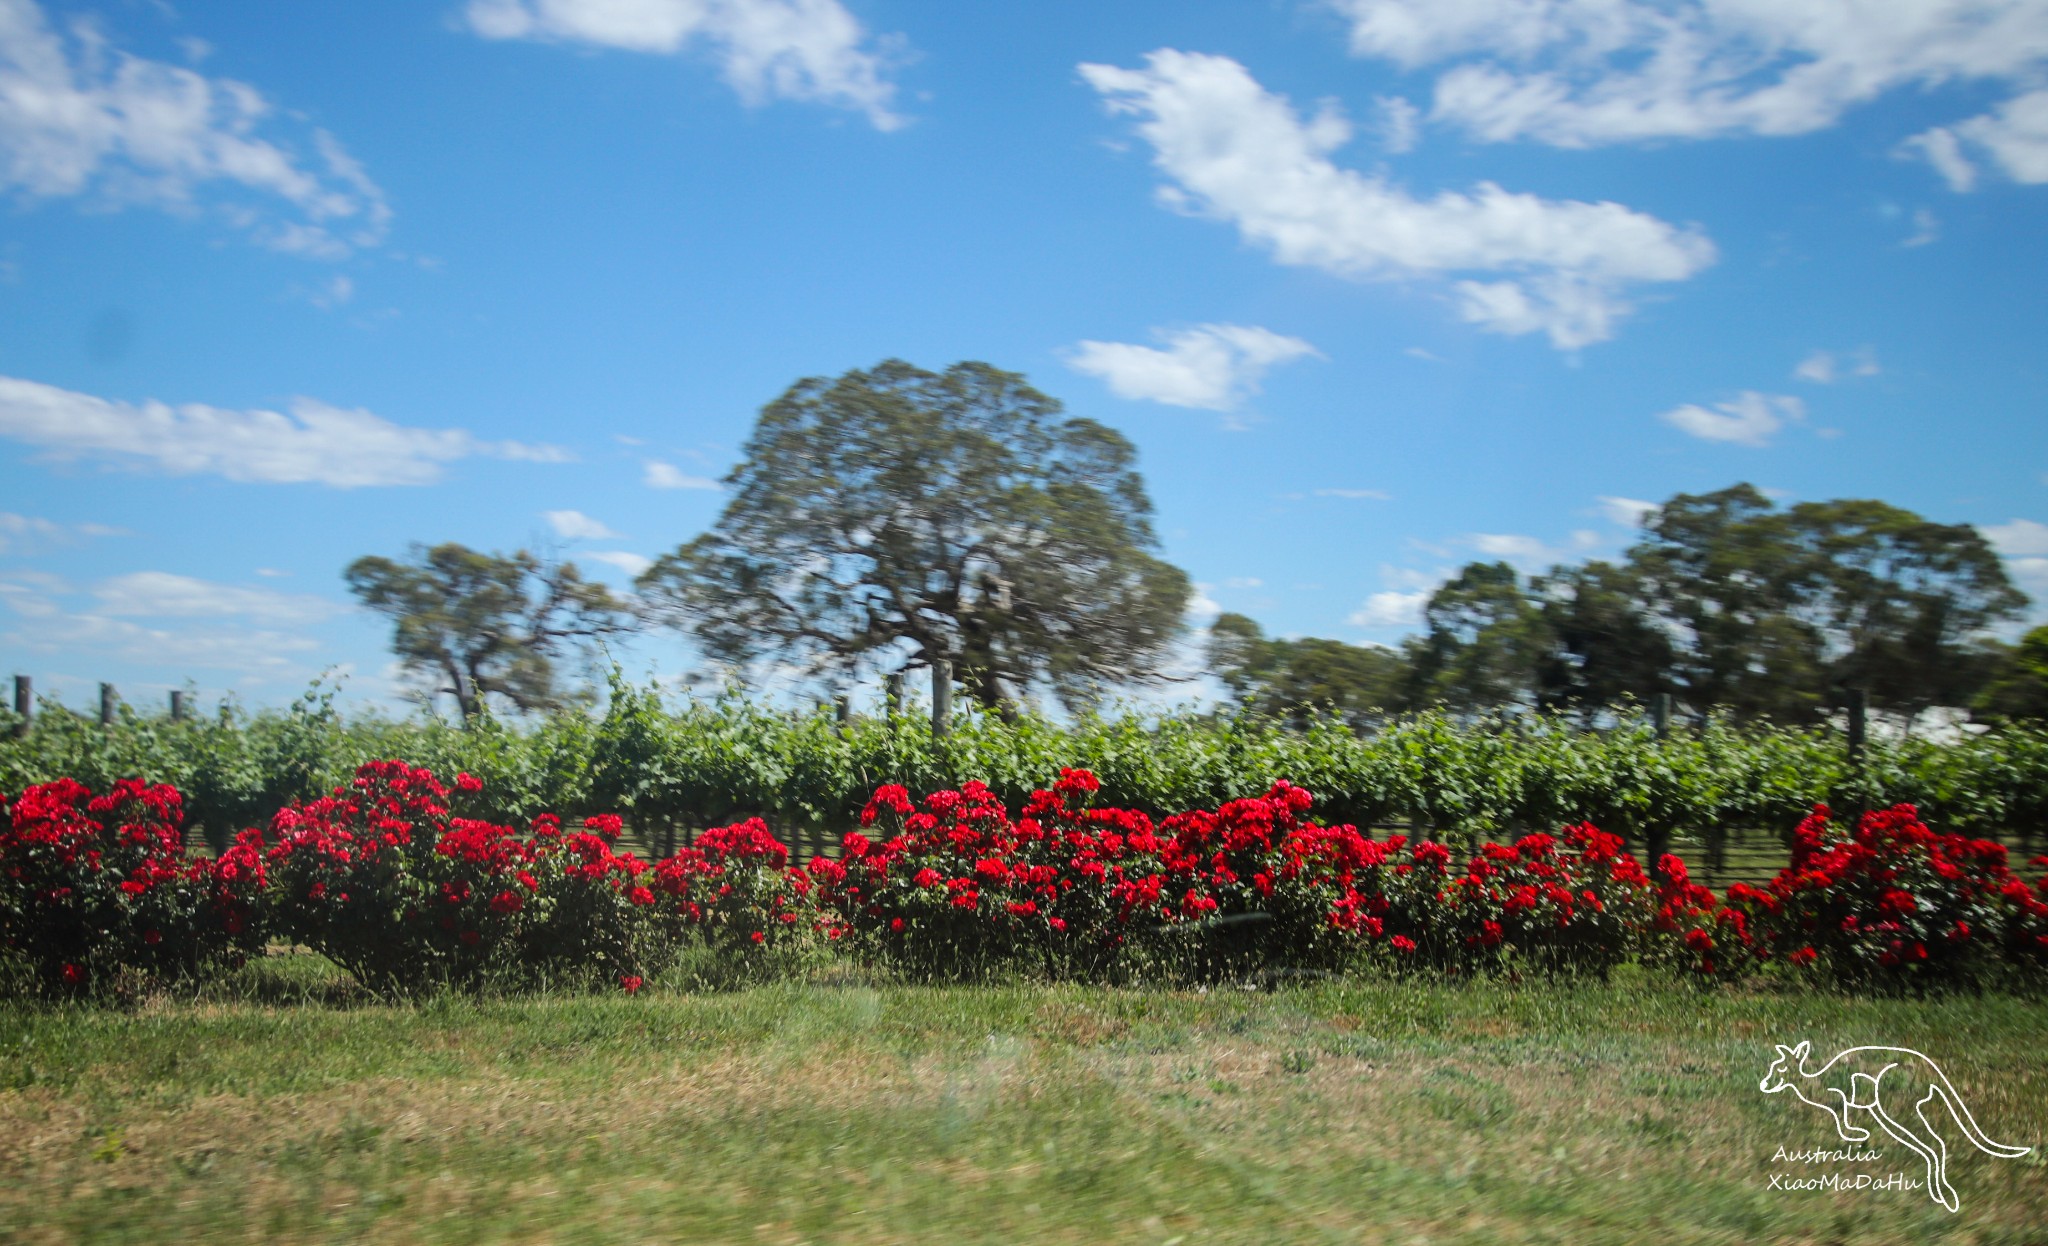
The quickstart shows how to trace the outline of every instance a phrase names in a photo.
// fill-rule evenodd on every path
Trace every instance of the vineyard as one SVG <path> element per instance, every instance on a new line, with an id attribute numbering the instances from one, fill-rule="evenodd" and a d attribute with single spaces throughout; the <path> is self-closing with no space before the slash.
<path id="1" fill-rule="evenodd" d="M 13 822 L 0 843 L 0 936 L 49 989 L 82 988 L 129 970 L 177 978 L 260 952 L 269 939 L 317 950 L 367 984 L 401 988 L 455 980 L 640 979 L 701 950 L 725 972 L 778 975 L 826 944 L 924 977 L 973 978 L 994 969 L 1089 981 L 1335 971 L 1376 954 L 1389 966 L 1486 973 L 1499 959 L 1599 973 L 1631 957 L 1713 977 L 1791 964 L 1842 982 L 2031 978 L 2048 949 L 2048 855 L 2048 731 L 2021 727 L 1935 740 L 1886 738 L 1851 751 L 1837 732 L 1621 717 L 1600 731 L 1541 716 L 1471 721 L 1424 713 L 1364 735 L 1332 720 L 1293 730 L 1247 716 L 996 717 L 967 711 L 938 732 L 920 715 L 774 711 L 736 696 L 676 706 L 615 676 L 604 714 L 561 713 L 528 721 L 345 718 L 317 686 L 284 713 L 149 717 L 122 706 L 99 722 L 50 706 L 0 744 L 0 792 Z"/>
<path id="2" fill-rule="evenodd" d="M 1413 831 L 1459 845 L 1591 821 L 1651 860 L 1675 846 L 1699 868 L 1730 878 L 1764 877 L 1784 863 L 1791 828 L 1817 803 L 1851 810 L 1912 803 L 1935 829 L 2032 847 L 2048 837 L 2048 729 L 2016 725 L 1948 741 L 1873 738 L 1853 765 L 1839 730 L 1741 725 L 1718 717 L 1657 731 L 1646 714 L 1620 715 L 1599 731 L 1560 719 L 1525 716 L 1470 722 L 1425 712 L 1363 735 L 1332 719 L 1290 731 L 1262 718 L 1184 714 L 1082 716 L 1064 724 L 1030 714 L 1009 722 L 962 706 L 940 739 L 919 712 L 841 719 L 829 710 L 782 712 L 734 696 L 675 705 L 615 677 L 606 713 L 539 716 L 517 726 L 486 715 L 461 728 L 438 720 L 344 717 L 317 687 L 286 711 L 249 716 L 231 707 L 182 722 L 121 706 L 110 726 L 48 704 L 25 736 L 4 729 L 20 722 L 0 710 L 0 792 L 70 776 L 98 790 L 131 776 L 183 792 L 187 827 L 215 850 L 289 803 L 332 792 L 366 760 L 399 757 L 443 775 L 468 772 L 483 781 L 491 804 L 477 815 L 521 825 L 540 813 L 622 815 L 627 842 L 650 854 L 666 853 L 705 828 L 762 816 L 805 857 L 834 851 L 874 789 L 888 783 L 928 792 L 979 780 L 1013 806 L 1064 768 L 1085 768 L 1100 778 L 1105 802 L 1159 817 L 1257 795 L 1282 778 L 1315 792 L 1320 820 Z"/>

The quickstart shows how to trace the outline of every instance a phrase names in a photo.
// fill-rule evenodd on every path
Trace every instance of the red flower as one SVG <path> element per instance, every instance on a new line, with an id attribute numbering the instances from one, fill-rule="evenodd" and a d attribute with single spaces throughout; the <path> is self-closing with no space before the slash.
<path id="1" fill-rule="evenodd" d="M 476 792 L 481 790 L 483 786 L 482 782 L 473 776 L 465 772 L 459 772 L 456 777 L 456 787 L 463 792 Z"/>
<path id="2" fill-rule="evenodd" d="M 655 899 L 654 892 L 645 886 L 635 886 L 629 893 L 629 901 L 636 906 L 645 906 L 653 904 Z"/>
<path id="3" fill-rule="evenodd" d="M 520 911 L 523 907 L 524 899 L 514 891 L 506 890 L 493 897 L 490 903 L 490 908 L 493 913 L 505 915 Z"/>
<path id="4" fill-rule="evenodd" d="M 622 989 L 629 995 L 637 993 L 643 986 L 643 978 L 636 975 L 620 975 L 619 980 Z"/>

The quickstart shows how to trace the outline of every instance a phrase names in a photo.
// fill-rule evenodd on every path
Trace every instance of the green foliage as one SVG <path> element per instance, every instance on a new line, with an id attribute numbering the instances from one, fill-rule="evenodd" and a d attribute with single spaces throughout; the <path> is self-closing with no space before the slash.
<path id="1" fill-rule="evenodd" d="M 1974 706 L 1977 710 L 1992 717 L 2048 723 L 2048 624 L 2031 630 L 2014 647 L 1996 646 L 1987 656 L 1993 672 Z"/>
<path id="2" fill-rule="evenodd" d="M 428 548 L 416 546 L 410 565 L 371 555 L 355 560 L 344 573 L 351 590 L 367 605 L 394 620 L 393 648 L 407 670 L 432 680 L 434 692 L 452 694 L 464 720 L 484 711 L 493 693 L 523 710 L 559 708 L 553 661 L 567 647 L 626 630 L 624 607 L 601 585 L 583 582 L 573 563 L 550 564 L 523 550 L 509 556 L 485 554 L 451 542 Z"/>
<path id="3" fill-rule="evenodd" d="M 771 656 L 844 677 L 880 664 L 952 662 L 967 693 L 986 707 L 1002 706 L 1047 680 L 1068 705 L 1084 703 L 1102 686 L 1150 676 L 1176 633 L 1191 590 L 1185 574 L 1156 557 L 1150 509 L 1128 440 L 1092 420 L 1061 418 L 1061 405 L 1013 375 L 980 363 L 960 363 L 937 375 L 891 359 L 870 370 L 801 381 L 763 410 L 740 463 L 728 477 L 731 498 L 713 529 L 666 555 L 639 578 L 646 597 L 717 659 L 740 665 Z"/>
<path id="4" fill-rule="evenodd" d="M 1208 647 L 1209 664 L 1244 709 L 1284 718 L 1300 729 L 1320 711 L 1329 711 L 1358 729 L 1374 725 L 1405 703 L 1407 666 L 1401 655 L 1391 650 L 1316 638 L 1291 640 L 1267 639 L 1256 622 L 1241 614 L 1223 613 L 1211 625 Z"/>
<path id="5" fill-rule="evenodd" d="M 1933 706 L 1966 706 L 1997 675 L 1979 708 L 2007 716 L 2048 718 L 2048 637 L 2038 643 L 2035 662 L 2016 652 L 2004 664 L 1985 634 L 2026 605 L 1989 543 L 1970 525 L 1941 525 L 1884 502 L 1854 499 L 1801 503 L 1782 510 L 1750 484 L 1711 493 L 1675 496 L 1645 515 L 1642 538 L 1621 561 L 1555 567 L 1525 584 L 1507 563 L 1471 563 L 1435 591 L 1424 610 L 1425 634 L 1408 642 L 1408 707 L 1440 704 L 1467 715 L 1517 708 L 1574 710 L 1589 722 L 1626 700 L 1670 693 L 1695 713 L 1724 712 L 1745 720 L 1810 723 L 1841 703 L 1843 688 L 1862 689 L 1872 707 L 1910 719 Z M 1220 640 L 1218 673 L 1258 653 L 1239 626 Z"/>
<path id="6" fill-rule="evenodd" d="M 570 710 L 511 725 L 483 715 L 467 731 L 431 718 L 343 717 L 318 686 L 285 711 L 248 715 L 225 703 L 216 716 L 177 724 L 124 707 L 111 729 L 46 702 L 27 739 L 0 739 L 0 791 L 70 775 L 98 789 L 126 776 L 173 784 L 188 795 L 188 821 L 216 845 L 283 805 L 333 790 L 363 761 L 403 756 L 446 777 L 464 770 L 484 780 L 488 805 L 475 815 L 518 826 L 545 810 L 570 818 L 616 811 L 643 845 L 754 815 L 812 845 L 852 824 L 868 795 L 885 782 L 927 792 L 979 778 L 1015 807 L 1064 766 L 1090 769 L 1103 781 L 1103 801 L 1161 816 L 1260 794 L 1281 778 L 1314 791 L 1319 818 L 1362 825 L 1413 822 L 1464 842 L 1589 820 L 1641 847 L 1682 831 L 1713 849 L 1731 829 L 1792 827 L 1815 802 L 1868 809 L 1913 802 L 1936 829 L 1988 836 L 2048 836 L 2048 726 L 2016 722 L 1947 743 L 1873 737 L 1861 772 L 1849 769 L 1839 730 L 1743 723 L 1721 715 L 1678 726 L 1660 740 L 1644 713 L 1625 707 L 1598 731 L 1570 718 L 1536 713 L 1472 719 L 1437 710 L 1395 718 L 1366 733 L 1332 713 L 1302 714 L 1298 729 L 1260 715 L 1083 713 L 1066 722 L 960 707 L 950 737 L 935 741 L 922 715 L 862 716 L 840 725 L 829 712 L 781 712 L 732 694 L 672 705 L 614 672 L 609 707 L 601 718 Z"/>

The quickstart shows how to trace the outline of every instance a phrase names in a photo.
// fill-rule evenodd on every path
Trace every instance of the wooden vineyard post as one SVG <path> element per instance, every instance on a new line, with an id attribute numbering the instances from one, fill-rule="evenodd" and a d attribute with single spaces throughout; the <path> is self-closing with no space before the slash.
<path id="1" fill-rule="evenodd" d="M 1648 859 L 1644 864 L 1653 871 L 1657 864 L 1669 851 L 1670 828 L 1660 822 L 1655 822 L 1646 832 L 1646 854 Z M 1667 692 L 1658 692 L 1652 700 L 1652 722 L 1655 739 L 1661 744 L 1669 738 L 1672 709 L 1672 695 Z"/>
<path id="2" fill-rule="evenodd" d="M 1846 733 L 1847 737 L 1847 759 L 1849 764 L 1852 793 L 1849 825 L 1852 830 L 1859 825 L 1866 810 L 1868 787 L 1866 780 L 1867 694 L 1862 688 L 1851 688 L 1847 693 Z"/>
<path id="3" fill-rule="evenodd" d="M 931 664 L 932 692 L 932 735 L 935 740 L 947 738 L 950 730 L 952 687 L 952 661 L 936 658 Z"/>
<path id="4" fill-rule="evenodd" d="M 900 670 L 890 674 L 887 679 L 885 698 L 885 716 L 892 719 L 904 710 L 906 701 L 908 676 L 906 672 Z"/>
<path id="5" fill-rule="evenodd" d="M 170 718 L 173 723 L 183 722 L 185 715 L 184 692 L 176 690 L 169 692 L 169 702 Z"/>
<path id="6" fill-rule="evenodd" d="M 104 727 L 113 725 L 116 715 L 117 696 L 115 688 L 111 683 L 103 682 L 99 685 L 99 724 Z"/>
<path id="7" fill-rule="evenodd" d="M 25 675 L 15 675 L 14 680 L 14 709 L 19 719 L 13 728 L 16 738 L 25 738 L 29 733 L 33 716 L 32 677 Z"/>

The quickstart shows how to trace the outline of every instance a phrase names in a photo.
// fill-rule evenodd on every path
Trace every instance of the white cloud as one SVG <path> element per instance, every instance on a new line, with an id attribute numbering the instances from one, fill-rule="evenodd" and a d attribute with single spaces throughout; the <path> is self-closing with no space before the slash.
<path id="1" fill-rule="evenodd" d="M 1137 130 L 1155 149 L 1154 164 L 1172 181 L 1159 192 L 1167 207 L 1235 224 L 1244 238 L 1269 250 L 1279 263 L 1314 267 L 1358 280 L 1469 273 L 1496 279 L 1458 281 L 1454 287 L 1463 318 L 1493 331 L 1512 334 L 1545 331 L 1556 346 L 1569 349 L 1606 339 L 1629 308 L 1621 291 L 1635 282 L 1684 280 L 1712 262 L 1715 250 L 1705 236 L 1615 204 L 1545 199 L 1482 182 L 1469 194 L 1449 191 L 1421 200 L 1383 177 L 1340 168 L 1327 157 L 1350 138 L 1351 128 L 1331 102 L 1305 121 L 1286 98 L 1266 92 L 1237 61 L 1164 49 L 1149 54 L 1142 70 L 1086 63 L 1079 70 L 1115 112 L 1137 116 Z"/>
<path id="2" fill-rule="evenodd" d="M 1356 611 L 1347 617 L 1347 622 L 1354 627 L 1388 627 L 1413 626 L 1420 623 L 1423 609 L 1434 590 L 1429 588 L 1405 592 L 1392 590 L 1372 594 Z"/>
<path id="3" fill-rule="evenodd" d="M 1488 557 L 1524 564 L 1540 563 L 1554 560 L 1557 552 L 1536 537 L 1518 534 L 1473 533 L 1466 538 L 1467 542 L 1480 553 Z"/>
<path id="4" fill-rule="evenodd" d="M 2002 556 L 2010 558 L 2026 556 L 2048 556 L 2048 524 L 2026 519 L 2015 519 L 2006 524 L 1985 526 L 1980 529 L 1983 535 Z"/>
<path id="5" fill-rule="evenodd" d="M 1205 620 L 1213 618 L 1222 612 L 1222 606 L 1210 596 L 1214 589 L 1214 585 L 1198 582 L 1192 585 L 1193 592 L 1185 613 L 1190 619 Z"/>
<path id="6" fill-rule="evenodd" d="M 175 407 L 153 400 L 134 404 L 68 391 L 45 384 L 0 376 L 0 436 L 44 448 L 45 458 L 60 461 L 95 459 L 128 468 L 149 468 L 175 475 L 216 474 L 237 481 L 320 483 L 338 487 L 429 483 L 439 478 L 445 462 L 476 455 L 541 462 L 566 461 L 568 453 L 556 447 L 482 441 L 463 430 L 431 430 L 398 426 L 365 410 L 339 408 L 308 398 L 294 399 L 287 414 L 262 409 L 232 410 L 193 403 Z"/>
<path id="7" fill-rule="evenodd" d="M 722 487 L 717 481 L 706 477 L 685 474 L 673 465 L 658 461 L 645 462 L 644 483 L 649 487 L 663 489 L 688 489 L 717 490 Z"/>
<path id="8" fill-rule="evenodd" d="M 645 556 L 625 551 L 603 551 L 590 553 L 584 556 L 591 560 L 613 566 L 623 571 L 630 576 L 636 577 L 653 565 L 653 561 Z"/>
<path id="9" fill-rule="evenodd" d="M 885 78 L 889 54 L 870 46 L 860 23 L 836 0 L 470 0 L 464 14 L 471 31 L 489 39 L 524 39 L 580 43 L 667 56 L 699 42 L 709 47 L 727 83 L 751 106 L 776 98 L 824 103 L 864 113 L 876 128 L 891 131 L 904 123 L 891 109 L 896 87 Z"/>
<path id="10" fill-rule="evenodd" d="M 2015 584 L 2037 604 L 2048 600 L 2048 557 L 2030 556 L 2010 559 L 2006 563 L 2008 574 Z"/>
<path id="11" fill-rule="evenodd" d="M 1978 177 L 1978 167 L 1963 153 L 1966 145 L 2002 169 L 2012 180 L 2026 184 L 2048 183 L 2048 90 L 2034 90 L 2005 101 L 1991 111 L 1948 127 L 1936 127 L 1907 139 L 1901 147 L 1901 153 L 1925 158 L 1944 178 L 1952 190 L 1965 193 L 1975 187 Z"/>
<path id="12" fill-rule="evenodd" d="M 308 301 L 317 307 L 324 309 L 332 309 L 343 305 L 351 301 L 355 292 L 354 282 L 346 275 L 337 275 L 308 294 Z"/>
<path id="13" fill-rule="evenodd" d="M 1459 125 L 1483 141 L 1530 139 L 1566 147 L 1667 138 L 1802 134 L 1833 126 L 1846 111 L 1898 88 L 1967 80 L 2028 84 L 2048 66 L 2048 9 L 2035 0 L 1491 0 L 1325 0 L 1351 20 L 1351 48 L 1358 55 L 1390 59 L 1410 69 L 1456 61 L 1436 80 L 1430 120 Z"/>
<path id="14" fill-rule="evenodd" d="M 1648 515 L 1659 508 L 1659 504 L 1649 501 L 1618 496 L 1603 495 L 1597 498 L 1603 515 L 1611 522 L 1619 526 L 1633 529 L 1641 526 Z"/>
<path id="15" fill-rule="evenodd" d="M 1066 362 L 1077 371 L 1103 379 L 1118 397 L 1190 408 L 1231 411 L 1259 389 L 1259 382 L 1270 367 L 1304 357 L 1322 357 L 1308 342 L 1260 327 L 1229 324 L 1204 324 L 1185 329 L 1152 332 L 1166 350 L 1133 344 L 1083 340 L 1069 353 Z"/>
<path id="16" fill-rule="evenodd" d="M 0 644 L 43 655 L 104 656 L 159 668 L 168 665 L 236 671 L 253 678 L 299 683 L 312 673 L 297 657 L 318 651 L 324 642 L 306 633 L 306 625 L 342 612 L 346 607 L 317 598 L 291 596 L 210 583 L 165 573 L 141 572 L 104 581 L 92 589 L 93 607 L 77 608 L 59 599 L 78 596 L 77 590 L 54 577 L 14 572 L 0 574 L 0 601 L 15 617 L 14 626 L 0 633 Z M 205 619 L 198 627 L 180 626 L 175 620 Z"/>
<path id="17" fill-rule="evenodd" d="M 322 620 L 346 611 L 346 605 L 313 595 L 279 593 L 269 590 L 221 584 L 166 572 L 146 571 L 115 576 L 99 583 L 92 591 L 102 613 L 113 616 L 166 617 L 246 617 L 260 623 L 279 625 L 302 625 Z"/>
<path id="18" fill-rule="evenodd" d="M 1416 106 L 1406 99 L 1398 97 L 1377 97 L 1381 143 L 1388 154 L 1402 154 L 1414 149 L 1420 133 L 1420 113 Z"/>
<path id="19" fill-rule="evenodd" d="M 1845 356 L 1838 357 L 1834 352 L 1816 349 L 1796 366 L 1793 373 L 1794 378 L 1817 384 L 1831 384 L 1846 377 L 1862 378 L 1878 375 L 1882 370 L 1871 347 L 1863 346 Z"/>
<path id="20" fill-rule="evenodd" d="M 1257 577 L 1232 577 L 1225 581 L 1225 587 L 1231 589 L 1255 589 L 1263 586 L 1263 580 Z"/>
<path id="21" fill-rule="evenodd" d="M 568 540 L 616 538 L 619 534 L 613 531 L 601 522 L 575 510 L 551 510 L 542 513 L 542 517 L 547 520 L 558 536 Z"/>
<path id="22" fill-rule="evenodd" d="M 0 0 L 0 187 L 35 199 L 88 195 L 103 205 L 149 204 L 179 211 L 210 205 L 269 248 L 333 259 L 383 240 L 391 214 L 382 192 L 332 136 L 316 128 L 310 132 L 311 157 L 272 134 L 280 128 L 277 108 L 252 86 L 112 50 L 90 25 L 75 26 L 69 43 L 52 29 L 35 0 Z"/>
<path id="23" fill-rule="evenodd" d="M 1804 420 L 1804 403 L 1799 398 L 1745 391 L 1732 401 L 1716 404 L 1713 410 L 1694 404 L 1686 404 L 1661 414 L 1660 418 L 1692 436 L 1707 440 L 1728 442 L 1753 447 L 1762 447 L 1789 422 Z"/>
<path id="24" fill-rule="evenodd" d="M 1353 500 L 1377 500 L 1382 501 L 1391 500 L 1391 494 L 1381 490 L 1365 488 L 1319 488 L 1312 491 L 1314 496 Z"/>
<path id="25" fill-rule="evenodd" d="M 62 544 L 70 534 L 64 526 L 46 519 L 0 511 L 0 554 L 22 554 L 54 544 Z"/>
<path id="26" fill-rule="evenodd" d="M 1923 208 L 1915 210 L 1911 218 L 1916 231 L 1899 244 L 1905 248 L 1914 248 L 1928 245 L 1940 239 L 1940 222 L 1930 210 Z"/>
<path id="27" fill-rule="evenodd" d="M 1954 131 L 1945 127 L 1935 127 L 1902 141 L 1897 151 L 1900 156 L 1924 159 L 1943 177 L 1950 189 L 1958 193 L 1966 193 L 1974 189 L 1979 174 L 1976 166 L 1963 152 L 1961 143 Z"/>
<path id="28" fill-rule="evenodd" d="M 1819 384 L 1829 384 L 1837 379 L 1835 358 L 1830 351 L 1816 350 L 1798 364 L 1794 371 L 1795 378 Z"/>
<path id="29" fill-rule="evenodd" d="M 1383 582 L 1394 588 L 1433 590 L 1448 578 L 1448 572 L 1444 570 L 1426 571 L 1418 569 L 1396 567 L 1390 564 L 1381 564 L 1379 570 Z"/>

